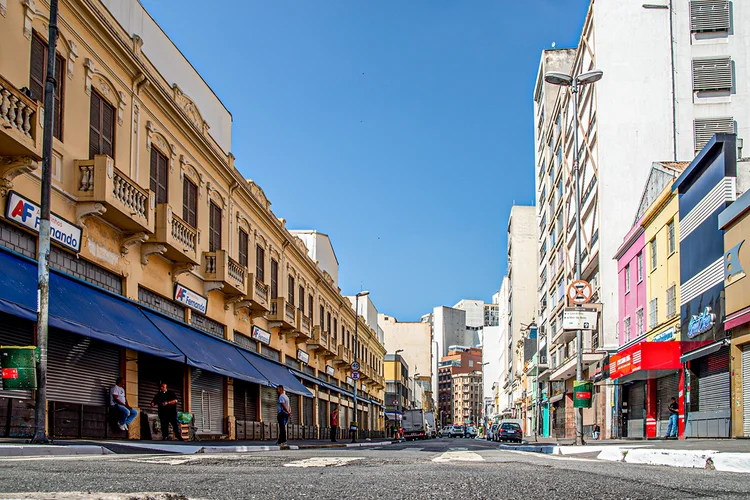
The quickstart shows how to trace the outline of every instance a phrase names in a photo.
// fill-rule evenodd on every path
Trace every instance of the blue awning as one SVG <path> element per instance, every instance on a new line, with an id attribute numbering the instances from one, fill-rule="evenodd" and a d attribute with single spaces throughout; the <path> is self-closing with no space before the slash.
<path id="1" fill-rule="evenodd" d="M 312 383 L 318 384 L 322 388 L 324 388 L 353 397 L 353 393 L 344 390 L 333 384 L 326 382 L 315 377 L 300 371 L 292 369 L 288 369 L 294 376 L 299 377 Z"/>
<path id="2" fill-rule="evenodd" d="M 283 385 L 285 391 L 307 397 L 313 397 L 313 394 L 293 375 L 289 371 L 286 367 L 276 363 L 250 351 L 241 348 L 238 349 L 242 356 L 270 381 L 273 386 Z"/>
<path id="3" fill-rule="evenodd" d="M 49 326 L 171 360 L 182 361 L 184 356 L 158 329 L 141 314 L 137 305 L 125 299 L 55 271 L 51 271 L 49 291 Z M 32 321 L 36 321 L 37 287 L 37 264 L 32 260 L 0 250 L 0 311 Z"/>
<path id="4" fill-rule="evenodd" d="M 269 385 L 269 379 L 262 374 L 240 354 L 240 350 L 229 343 L 204 333 L 189 326 L 181 324 L 152 312 L 143 310 L 143 314 L 168 338 L 185 354 L 185 360 L 188 365 L 222 375 L 263 385 Z"/>

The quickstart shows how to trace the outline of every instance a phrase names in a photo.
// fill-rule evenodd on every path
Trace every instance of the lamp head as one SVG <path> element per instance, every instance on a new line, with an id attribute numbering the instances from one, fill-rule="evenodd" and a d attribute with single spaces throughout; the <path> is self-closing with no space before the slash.
<path id="1" fill-rule="evenodd" d="M 570 75 L 564 73 L 556 72 L 547 72 L 544 78 L 545 82 L 550 84 L 564 86 L 568 86 L 572 85 L 573 79 Z"/>
<path id="2" fill-rule="evenodd" d="M 601 70 L 593 70 L 582 74 L 577 77 L 576 80 L 578 84 L 589 84 L 594 83 L 602 79 L 603 73 Z"/>
<path id="3" fill-rule="evenodd" d="M 369 295 L 371 293 L 368 291 L 362 291 L 356 294 L 357 297 L 361 297 Z"/>

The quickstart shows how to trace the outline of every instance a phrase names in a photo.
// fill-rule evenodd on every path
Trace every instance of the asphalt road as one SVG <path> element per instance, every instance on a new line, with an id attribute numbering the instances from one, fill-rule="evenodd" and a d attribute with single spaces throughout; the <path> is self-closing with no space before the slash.
<path id="1" fill-rule="evenodd" d="M 733 499 L 750 497 L 750 476 L 738 474 L 614 463 L 498 450 L 496 443 L 459 439 L 439 439 L 372 448 L 307 450 L 217 455 L 120 455 L 34 459 L 12 458 L 0 460 L 0 498 L 17 498 L 16 492 L 171 492 L 190 498 L 390 498 L 448 498 L 459 500 L 478 498 L 519 499 L 573 499 L 577 498 L 680 499 L 702 498 Z M 46 495 L 33 494 L 33 498 L 50 498 Z"/>

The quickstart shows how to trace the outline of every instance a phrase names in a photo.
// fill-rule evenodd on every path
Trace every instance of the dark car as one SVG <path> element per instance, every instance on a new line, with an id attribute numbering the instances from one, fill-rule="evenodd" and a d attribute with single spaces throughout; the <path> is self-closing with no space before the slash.
<path id="1" fill-rule="evenodd" d="M 523 439 L 523 433 L 520 426 L 514 423 L 502 423 L 497 429 L 495 435 L 495 441 L 512 441 L 516 442 L 521 443 Z"/>

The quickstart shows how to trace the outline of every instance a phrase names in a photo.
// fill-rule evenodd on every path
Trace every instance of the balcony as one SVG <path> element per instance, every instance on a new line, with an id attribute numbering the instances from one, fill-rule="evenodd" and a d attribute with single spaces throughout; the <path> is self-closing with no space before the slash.
<path id="1" fill-rule="evenodd" d="M 319 325 L 312 326 L 312 334 L 308 343 L 308 349 L 312 351 L 328 349 L 328 336 Z"/>
<path id="2" fill-rule="evenodd" d="M 218 282 L 223 285 L 222 292 L 231 295 L 246 295 L 247 291 L 247 269 L 231 258 L 225 250 L 218 250 L 214 252 L 203 252 L 202 263 L 202 269 L 205 281 L 211 281 Z"/>
<path id="3" fill-rule="evenodd" d="M 43 133 L 39 118 L 39 105 L 0 76 L 0 156 L 22 158 L 29 158 L 35 161 L 42 160 L 42 141 Z"/>
<path id="4" fill-rule="evenodd" d="M 106 210 L 100 216 L 120 229 L 128 232 L 152 234 L 154 230 L 154 217 L 152 203 L 154 194 L 149 190 L 140 186 L 117 168 L 113 159 L 106 155 L 96 155 L 93 160 L 76 160 L 74 170 L 76 177 L 77 194 L 79 203 L 101 203 Z"/>
<path id="5" fill-rule="evenodd" d="M 307 316 L 305 316 L 303 311 L 298 311 L 298 316 L 297 327 L 300 332 L 307 337 L 311 337 L 311 319 Z"/>
<path id="6" fill-rule="evenodd" d="M 258 279 L 252 273 L 248 273 L 247 278 L 247 293 L 246 298 L 249 302 L 248 306 L 251 316 L 255 317 L 265 315 L 270 309 L 269 296 L 269 286 Z"/>
<path id="7" fill-rule="evenodd" d="M 352 360 L 352 355 L 350 350 L 343 345 L 339 345 L 338 347 L 336 356 L 334 358 L 334 364 L 350 364 Z"/>
<path id="8" fill-rule="evenodd" d="M 271 299 L 271 304 L 269 317 L 269 321 L 274 322 L 273 326 L 269 324 L 270 327 L 280 328 L 281 332 L 287 334 L 296 331 L 297 328 L 295 310 L 293 305 L 287 303 L 286 299 L 282 298 Z"/>
<path id="9" fill-rule="evenodd" d="M 569 358 L 552 372 L 548 378 L 552 381 L 563 381 L 575 376 L 576 372 L 577 356 L 573 353 Z M 596 352 L 592 349 L 584 349 L 582 356 L 583 360 L 582 365 L 584 370 L 601 359 L 604 355 Z"/>
<path id="10" fill-rule="evenodd" d="M 553 333 L 552 340 L 552 345 L 564 345 L 576 338 L 576 330 L 564 330 L 560 324 L 557 331 Z"/>
<path id="11" fill-rule="evenodd" d="M 155 232 L 151 239 L 155 243 L 165 244 L 166 250 L 163 256 L 174 262 L 181 263 L 198 264 L 199 261 L 197 249 L 197 230 L 189 225 L 179 217 L 173 213 L 171 207 L 167 204 L 160 204 L 156 206 L 155 214 L 156 224 Z"/>

